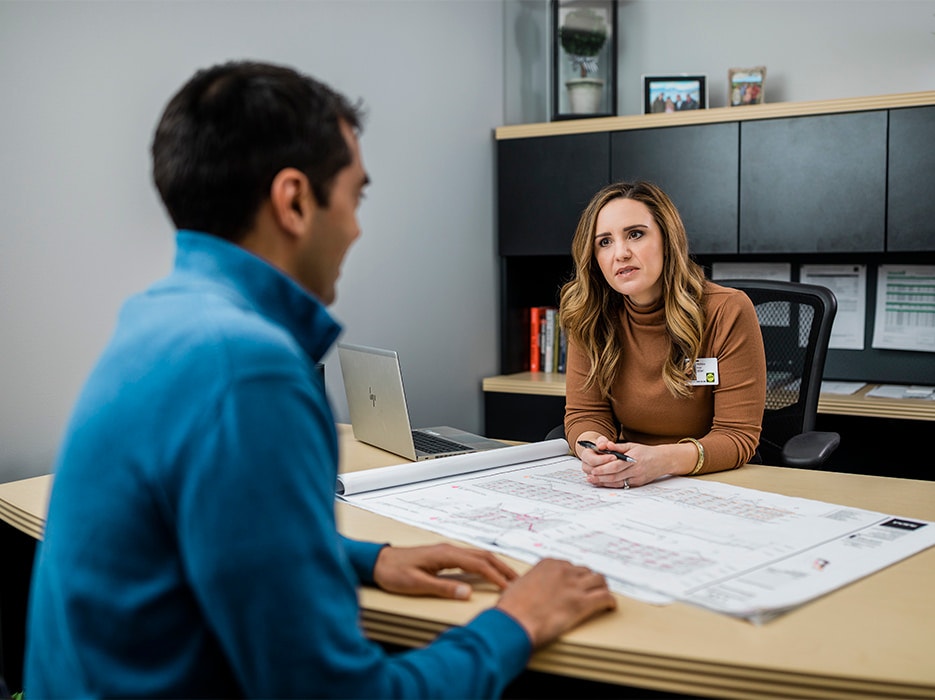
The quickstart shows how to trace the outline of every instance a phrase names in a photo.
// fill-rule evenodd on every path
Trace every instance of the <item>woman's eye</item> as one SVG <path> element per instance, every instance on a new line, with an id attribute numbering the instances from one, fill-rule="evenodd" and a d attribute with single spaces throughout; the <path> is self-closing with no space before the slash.
<path id="1" fill-rule="evenodd" d="M 610 243 L 611 242 L 609 238 L 605 237 L 604 238 L 600 238 L 597 243 L 598 247 L 607 247 Z"/>
<path id="2" fill-rule="evenodd" d="M 634 230 L 629 233 L 629 238 L 633 240 L 636 240 L 640 238 L 644 235 L 644 231 L 640 230 Z"/>

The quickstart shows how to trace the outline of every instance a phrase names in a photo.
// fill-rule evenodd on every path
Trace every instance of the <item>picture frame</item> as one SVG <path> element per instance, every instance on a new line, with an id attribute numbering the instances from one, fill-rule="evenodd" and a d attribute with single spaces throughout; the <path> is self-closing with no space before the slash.
<path id="1" fill-rule="evenodd" d="M 642 75 L 643 89 L 643 105 L 645 114 L 684 111 L 707 108 L 707 83 L 705 74 L 685 74 L 671 75 Z"/>
<path id="2" fill-rule="evenodd" d="M 756 104 L 761 104 L 765 102 L 765 91 L 766 69 L 765 65 L 751 68 L 731 68 L 728 72 L 728 84 L 729 88 L 728 101 L 729 106 L 740 106 Z"/>
<path id="3" fill-rule="evenodd" d="M 552 65 L 551 78 L 552 120 L 615 116 L 617 112 L 617 0 L 551 0 Z"/>

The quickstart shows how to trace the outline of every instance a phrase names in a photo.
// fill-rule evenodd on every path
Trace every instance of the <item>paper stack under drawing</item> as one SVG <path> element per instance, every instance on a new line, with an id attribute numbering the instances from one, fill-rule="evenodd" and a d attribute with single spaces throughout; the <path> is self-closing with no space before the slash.
<path id="1" fill-rule="evenodd" d="M 569 455 L 565 440 L 556 440 L 449 458 L 350 473 L 340 476 L 339 498 L 379 514 L 529 562 L 548 556 L 568 559 L 604 573 L 615 591 L 658 605 L 678 600 L 760 623 L 935 545 L 935 523 L 691 478 L 674 477 L 629 490 L 596 488 L 583 479 L 579 460 Z"/>
<path id="2" fill-rule="evenodd" d="M 911 398 L 924 399 L 935 400 L 935 386 L 909 385 L 911 386 L 895 385 L 881 385 L 873 388 L 866 394 L 869 397 L 905 399 Z"/>

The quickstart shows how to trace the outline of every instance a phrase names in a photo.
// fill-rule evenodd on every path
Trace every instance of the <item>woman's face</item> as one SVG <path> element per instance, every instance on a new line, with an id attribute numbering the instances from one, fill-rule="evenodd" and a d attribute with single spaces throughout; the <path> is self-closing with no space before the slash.
<path id="1" fill-rule="evenodd" d="M 630 298 L 631 302 L 639 306 L 650 306 L 661 298 L 663 290 L 662 278 L 664 250 L 662 233 L 647 206 L 641 202 L 623 198 L 616 198 L 605 204 L 598 214 L 593 244 L 594 256 L 610 288 Z"/>

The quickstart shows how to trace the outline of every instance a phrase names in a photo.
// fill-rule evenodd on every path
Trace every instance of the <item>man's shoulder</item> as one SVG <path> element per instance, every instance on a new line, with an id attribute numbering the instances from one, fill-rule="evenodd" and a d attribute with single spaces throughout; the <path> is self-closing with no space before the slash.
<path id="1" fill-rule="evenodd" d="M 128 301 L 122 313 L 120 331 L 143 352 L 152 351 L 171 353 L 179 364 L 217 364 L 216 370 L 226 366 L 237 372 L 247 369 L 259 370 L 280 366 L 283 370 L 295 362 L 302 362 L 302 354 L 295 340 L 285 328 L 253 307 L 247 300 L 225 285 L 206 282 L 180 285 L 165 282 Z"/>

